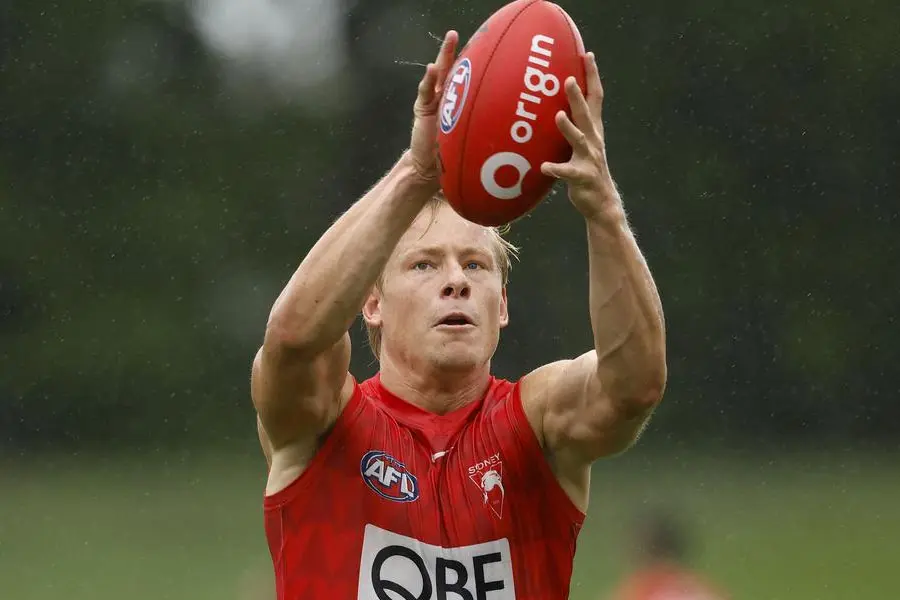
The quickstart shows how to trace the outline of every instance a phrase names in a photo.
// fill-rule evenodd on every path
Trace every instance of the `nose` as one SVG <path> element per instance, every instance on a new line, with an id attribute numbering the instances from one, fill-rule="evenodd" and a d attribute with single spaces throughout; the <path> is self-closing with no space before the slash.
<path id="1" fill-rule="evenodd" d="M 471 292 L 471 288 L 467 277 L 461 268 L 457 267 L 449 274 L 448 280 L 445 284 L 442 290 L 442 296 L 452 298 L 468 298 Z"/>

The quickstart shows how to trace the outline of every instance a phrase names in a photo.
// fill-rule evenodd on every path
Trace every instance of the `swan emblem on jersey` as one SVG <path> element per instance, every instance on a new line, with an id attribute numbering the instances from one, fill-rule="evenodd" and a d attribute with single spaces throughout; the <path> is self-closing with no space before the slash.
<path id="1" fill-rule="evenodd" d="M 409 471 L 403 463 L 385 452 L 378 450 L 371 450 L 363 455 L 360 464 L 360 470 L 363 480 L 369 488 L 381 497 L 396 502 L 413 502 L 419 498 L 419 488 L 416 477 Z"/>
<path id="2" fill-rule="evenodd" d="M 502 519 L 505 491 L 502 478 L 502 461 L 500 453 L 496 453 L 468 467 L 468 474 L 471 481 L 478 487 L 482 494 L 483 504 L 488 507 L 498 519 Z"/>

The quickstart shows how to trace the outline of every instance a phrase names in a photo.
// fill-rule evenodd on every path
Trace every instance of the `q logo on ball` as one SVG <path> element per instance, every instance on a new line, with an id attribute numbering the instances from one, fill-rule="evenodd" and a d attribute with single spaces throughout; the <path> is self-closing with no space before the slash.
<path id="1" fill-rule="evenodd" d="M 508 152 L 499 152 L 491 156 L 483 163 L 480 174 L 480 178 L 483 188 L 492 196 L 501 200 L 512 200 L 522 195 L 522 181 L 531 168 L 530 162 L 519 153 Z M 502 168 L 508 166 L 515 168 L 518 174 L 516 182 L 510 186 L 501 186 L 496 179 L 497 172 Z"/>
<path id="2" fill-rule="evenodd" d="M 464 107 L 471 81 L 472 67 L 470 60 L 466 57 L 457 65 L 452 74 L 448 79 L 440 110 L 440 129 L 445 134 L 449 134 L 453 129 L 458 121 Z"/>

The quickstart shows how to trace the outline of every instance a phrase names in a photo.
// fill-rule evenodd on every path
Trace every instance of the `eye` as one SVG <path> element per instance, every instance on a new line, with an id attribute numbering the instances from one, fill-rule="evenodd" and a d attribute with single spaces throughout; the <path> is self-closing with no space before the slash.
<path id="1" fill-rule="evenodd" d="M 424 261 L 419 261 L 421 262 L 414 263 L 412 267 L 413 270 L 424 271 L 432 267 L 433 266 L 429 263 Z"/>
<path id="2" fill-rule="evenodd" d="M 482 264 L 478 262 L 474 261 L 468 261 L 470 262 L 466 263 L 465 268 L 471 270 L 476 270 L 482 268 Z"/>

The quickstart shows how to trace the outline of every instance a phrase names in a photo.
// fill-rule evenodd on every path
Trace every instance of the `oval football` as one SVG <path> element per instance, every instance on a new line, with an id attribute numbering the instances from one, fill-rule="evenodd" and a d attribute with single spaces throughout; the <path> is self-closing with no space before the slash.
<path id="1" fill-rule="evenodd" d="M 528 213 L 546 197 L 555 181 L 540 172 L 541 162 L 565 162 L 571 155 L 571 148 L 556 126 L 555 115 L 561 110 L 571 113 L 563 86 L 567 77 L 574 76 L 584 91 L 585 85 L 583 40 L 573 21 L 560 6 L 544 0 L 516 0 L 500 8 L 483 23 L 461 51 L 450 72 L 439 107 L 438 148 L 442 189 L 452 207 L 464 218 L 479 224 L 493 226 L 506 224 Z"/>

